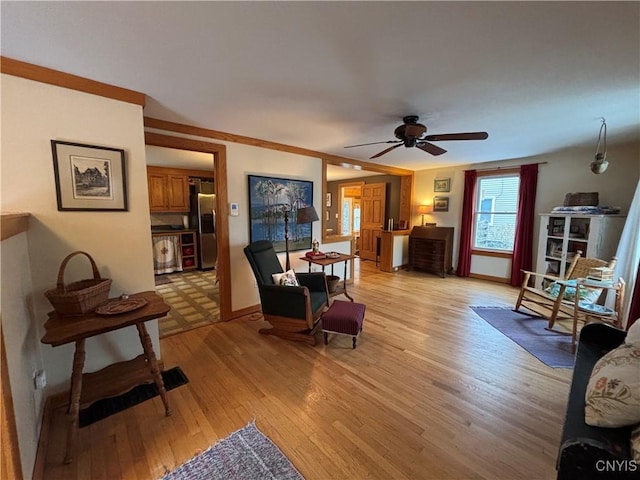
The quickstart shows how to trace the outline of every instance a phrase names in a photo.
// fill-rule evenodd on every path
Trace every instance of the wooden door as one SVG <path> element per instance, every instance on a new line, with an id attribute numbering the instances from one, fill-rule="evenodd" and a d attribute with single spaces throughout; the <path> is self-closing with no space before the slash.
<path id="1" fill-rule="evenodd" d="M 385 215 L 386 189 L 386 183 L 364 184 L 361 191 L 361 212 L 360 235 L 360 250 L 359 255 L 361 259 L 376 260 L 376 248 L 377 240 L 384 225 Z"/>

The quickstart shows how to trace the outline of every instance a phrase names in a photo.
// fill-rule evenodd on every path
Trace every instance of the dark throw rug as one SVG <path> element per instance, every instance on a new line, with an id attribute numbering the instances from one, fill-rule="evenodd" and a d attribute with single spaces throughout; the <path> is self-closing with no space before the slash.
<path id="1" fill-rule="evenodd" d="M 168 284 L 172 283 L 172 280 L 166 275 L 156 275 L 154 278 L 156 286 Z"/>
<path id="2" fill-rule="evenodd" d="M 540 317 L 517 312 L 507 307 L 471 307 L 481 318 L 547 365 L 553 368 L 574 368 L 574 354 L 572 353 L 571 336 L 544 329 L 548 326 L 548 321 Z"/>
<path id="3" fill-rule="evenodd" d="M 159 395 L 156 385 L 154 383 L 138 385 L 131 390 L 121 395 L 97 401 L 79 412 L 79 427 L 84 427 Z M 179 367 L 175 367 L 168 370 L 161 372 L 165 388 L 168 391 L 185 384 L 190 381 Z"/>
<path id="4" fill-rule="evenodd" d="M 265 479 L 282 480 L 305 480 L 302 476 L 277 446 L 256 427 L 255 422 L 251 422 L 245 427 L 233 433 L 163 477 L 163 480 L 211 480 L 215 479 L 234 480 L 261 480 Z"/>

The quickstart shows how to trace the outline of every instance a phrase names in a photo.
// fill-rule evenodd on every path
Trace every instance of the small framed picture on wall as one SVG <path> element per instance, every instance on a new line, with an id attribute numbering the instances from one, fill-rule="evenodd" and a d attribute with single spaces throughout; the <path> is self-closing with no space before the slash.
<path id="1" fill-rule="evenodd" d="M 449 208 L 449 197 L 437 196 L 433 198 L 433 211 L 436 212 L 448 212 Z"/>
<path id="2" fill-rule="evenodd" d="M 440 179 L 435 179 L 434 182 L 434 192 L 450 192 L 450 178 L 444 178 Z"/>

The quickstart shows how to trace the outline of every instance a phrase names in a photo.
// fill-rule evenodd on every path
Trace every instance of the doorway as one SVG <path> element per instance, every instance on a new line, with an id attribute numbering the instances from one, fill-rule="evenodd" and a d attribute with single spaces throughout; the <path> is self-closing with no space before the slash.
<path id="1" fill-rule="evenodd" d="M 207 142 L 165 135 L 145 131 L 145 144 L 150 145 L 175 149 L 213 154 L 214 162 L 213 168 L 216 181 L 217 199 L 217 238 L 218 262 L 216 270 L 219 292 L 219 298 L 220 320 L 225 321 L 232 319 L 230 273 L 229 238 L 227 187 L 226 146 Z"/>

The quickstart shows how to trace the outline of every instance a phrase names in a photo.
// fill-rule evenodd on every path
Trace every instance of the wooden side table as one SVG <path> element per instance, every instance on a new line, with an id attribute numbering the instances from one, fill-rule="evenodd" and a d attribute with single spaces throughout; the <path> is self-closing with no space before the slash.
<path id="1" fill-rule="evenodd" d="M 340 262 L 344 262 L 344 271 L 343 286 L 336 289 L 336 291 L 329 294 L 330 297 L 343 294 L 352 302 L 355 300 L 347 293 L 347 284 L 346 280 L 347 272 L 347 265 L 349 260 L 356 258 L 352 255 L 341 254 L 337 257 L 328 257 L 320 259 L 311 259 L 307 257 L 300 257 L 300 259 L 309 262 L 309 272 L 311 272 L 311 264 L 321 265 L 324 273 L 326 266 L 331 266 L 331 275 L 334 275 L 334 265 Z"/>
<path id="2" fill-rule="evenodd" d="M 67 447 L 64 463 L 70 463 L 73 459 L 77 434 L 80 408 L 89 405 L 99 399 L 119 395 L 142 383 L 155 383 L 162 399 L 167 417 L 171 413 L 163 381 L 150 337 L 144 322 L 166 316 L 170 308 L 155 291 L 149 291 L 130 295 L 131 299 L 141 298 L 147 301 L 146 305 L 133 311 L 112 315 L 101 315 L 94 312 L 79 316 L 60 316 L 55 312 L 49 312 L 45 327 L 46 332 L 40 342 L 54 347 L 75 342 L 68 411 L 69 421 L 67 436 Z M 144 353 L 131 360 L 110 365 L 97 372 L 82 374 L 85 358 L 85 340 L 90 337 L 117 330 L 132 325 L 136 326 Z"/>

